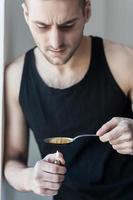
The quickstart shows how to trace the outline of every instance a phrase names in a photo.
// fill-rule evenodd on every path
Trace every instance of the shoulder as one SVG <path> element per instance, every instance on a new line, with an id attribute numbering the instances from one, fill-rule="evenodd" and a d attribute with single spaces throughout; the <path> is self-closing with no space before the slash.
<path id="1" fill-rule="evenodd" d="M 23 69 L 25 57 L 25 54 L 22 55 L 14 60 L 12 63 L 8 64 L 5 68 L 5 83 L 7 92 L 11 93 L 12 92 L 15 97 L 18 98 L 20 86 L 22 74 L 23 73 Z"/>
<path id="2" fill-rule="evenodd" d="M 121 44 L 106 40 L 103 40 L 105 53 L 107 60 L 109 66 L 111 71 L 114 76 L 114 77 L 118 83 L 124 91 L 124 93 L 128 95 L 132 89 L 133 87 L 133 83 L 132 79 L 133 73 L 133 48 L 129 46 L 122 44 Z"/>
<path id="3" fill-rule="evenodd" d="M 25 54 L 22 55 L 14 60 L 14 61 L 6 66 L 5 70 L 6 74 L 14 73 L 12 74 L 16 73 L 15 74 L 20 71 L 22 71 L 23 66 L 24 64 Z"/>
<path id="4" fill-rule="evenodd" d="M 128 64 L 130 64 L 129 62 L 131 62 L 132 64 L 133 60 L 133 47 L 128 46 L 123 44 L 116 43 L 108 40 L 103 40 L 105 51 L 108 56 L 116 62 L 120 62 L 122 65 L 122 63 L 124 64 L 128 62 Z"/>

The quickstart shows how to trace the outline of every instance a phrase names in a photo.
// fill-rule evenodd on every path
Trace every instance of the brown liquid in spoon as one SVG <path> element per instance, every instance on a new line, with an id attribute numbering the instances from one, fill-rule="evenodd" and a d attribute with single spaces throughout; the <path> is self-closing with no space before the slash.
<path id="1" fill-rule="evenodd" d="M 54 144 L 68 144 L 72 142 L 72 139 L 67 137 L 55 137 L 53 138 L 48 138 L 44 141 L 47 143 Z"/>

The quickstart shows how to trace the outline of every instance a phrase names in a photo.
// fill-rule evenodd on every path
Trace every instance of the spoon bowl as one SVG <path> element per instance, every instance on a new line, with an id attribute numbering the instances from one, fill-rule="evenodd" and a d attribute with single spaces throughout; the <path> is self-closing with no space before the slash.
<path id="1" fill-rule="evenodd" d="M 65 137 L 53 137 L 44 139 L 45 144 L 46 143 L 53 144 L 68 144 L 73 142 L 77 139 L 83 137 L 99 137 L 95 134 L 85 134 L 83 135 L 79 135 L 73 138 Z"/>

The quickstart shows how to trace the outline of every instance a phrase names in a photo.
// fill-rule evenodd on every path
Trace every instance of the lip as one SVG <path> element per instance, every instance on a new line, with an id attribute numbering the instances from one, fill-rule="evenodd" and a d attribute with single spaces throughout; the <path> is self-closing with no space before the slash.
<path id="1" fill-rule="evenodd" d="M 64 50 L 65 49 L 60 49 L 58 50 L 52 50 L 50 51 L 56 52 L 60 52 Z"/>
<path id="2" fill-rule="evenodd" d="M 53 54 L 59 54 L 64 53 L 65 50 L 63 49 L 59 50 L 48 50 Z"/>

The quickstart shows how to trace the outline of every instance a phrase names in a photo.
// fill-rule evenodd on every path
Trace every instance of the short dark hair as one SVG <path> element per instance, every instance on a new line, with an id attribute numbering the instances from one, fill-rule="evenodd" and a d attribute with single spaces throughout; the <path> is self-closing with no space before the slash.
<path id="1" fill-rule="evenodd" d="M 79 0 L 80 5 L 83 9 L 84 8 L 86 0 Z M 24 0 L 24 1 L 26 4 L 28 0 Z"/>

